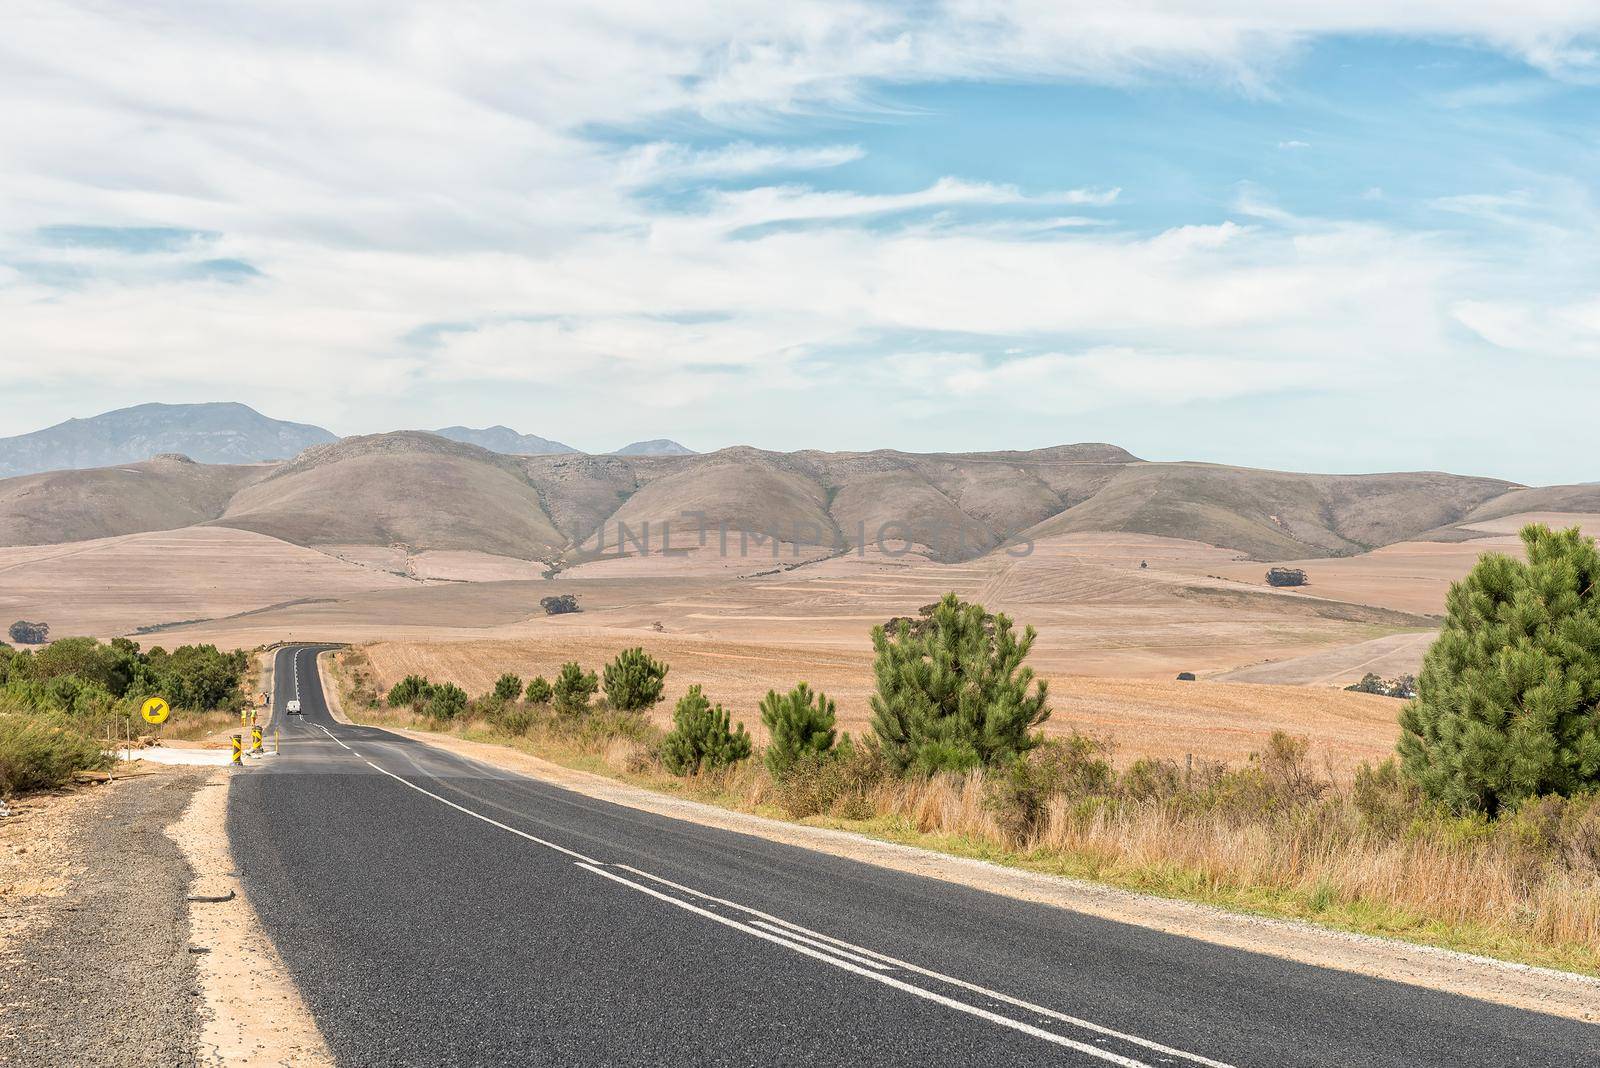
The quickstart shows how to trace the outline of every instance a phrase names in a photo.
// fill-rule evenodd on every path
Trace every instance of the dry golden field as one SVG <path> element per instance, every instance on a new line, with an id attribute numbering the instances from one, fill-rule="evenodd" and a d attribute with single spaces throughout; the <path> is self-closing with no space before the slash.
<path id="1" fill-rule="evenodd" d="M 621 557 L 584 563 L 545 580 L 538 565 L 477 552 L 341 545 L 305 548 L 246 531 L 207 526 L 58 545 L 0 549 L 0 616 L 47 620 L 55 633 L 139 634 L 146 645 L 206 641 L 249 647 L 281 640 L 326 640 L 368 644 L 382 682 L 416 671 L 482 693 L 502 671 L 551 676 L 567 658 L 595 668 L 625 646 L 642 645 L 673 664 L 669 699 L 696 681 L 755 727 L 760 696 L 803 679 L 836 697 L 846 729 L 864 730 L 872 681 L 869 628 L 955 591 L 1038 629 L 1033 664 L 1054 691 L 1052 730 L 1082 729 L 1115 741 L 1123 754 L 1242 759 L 1276 728 L 1310 737 L 1317 759 L 1341 770 L 1392 749 L 1398 703 L 1337 689 L 1370 670 L 1388 676 L 1418 669 L 1450 582 L 1464 574 L 1482 551 L 1518 551 L 1514 531 L 1526 518 L 1596 526 L 1593 515 L 1538 515 L 1490 520 L 1454 541 L 1404 543 L 1354 557 L 1304 562 L 1312 584 L 1297 591 L 1265 587 L 1265 565 L 1203 543 L 1137 533 L 1071 533 L 1042 540 L 1025 557 L 998 552 L 959 564 L 936 563 L 921 554 L 851 553 L 831 558 L 769 546 Z M 577 615 L 546 617 L 537 601 L 556 592 L 576 594 L 584 610 Z M 1174 682 L 1179 671 L 1195 672 L 1199 683 Z"/>

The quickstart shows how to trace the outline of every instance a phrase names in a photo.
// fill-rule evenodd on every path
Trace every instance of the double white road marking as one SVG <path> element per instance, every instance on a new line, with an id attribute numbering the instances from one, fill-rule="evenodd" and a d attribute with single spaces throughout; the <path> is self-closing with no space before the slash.
<path id="1" fill-rule="evenodd" d="M 1233 1068 L 1228 1064 L 1060 1012 L 839 939 L 745 905 L 717 897 L 625 864 L 609 864 L 519 829 L 454 802 L 355 754 L 374 770 L 412 790 L 468 816 L 574 859 L 576 867 L 731 929 L 913 996 L 1123 1068 L 1154 1068 L 1149 1063 L 1051 1030 L 1025 1019 L 944 994 L 891 973 L 914 975 L 970 993 L 991 1005 L 1011 1007 L 1042 1022 L 1053 1022 L 1152 1054 L 1165 1063 L 1179 1060 L 1208 1068 Z M 317 726 L 344 749 L 355 751 L 324 725 Z M 742 919 L 720 913 L 718 907 L 742 914 Z M 296 664 L 296 695 L 300 691 Z"/>
<path id="2" fill-rule="evenodd" d="M 744 905 L 708 894 L 625 864 L 609 864 L 491 818 L 440 795 L 366 760 L 368 766 L 410 789 L 473 818 L 574 859 L 579 868 L 719 924 L 910 995 L 1124 1068 L 1152 1068 L 1149 1063 L 1064 1035 L 1029 1021 L 952 997 L 890 974 L 896 971 L 919 976 L 972 993 L 992 1004 L 1010 1006 L 1043 1021 L 1052 1021 L 1154 1054 L 1162 1061 L 1180 1060 L 1209 1068 L 1233 1068 L 1228 1064 L 1072 1016 L 853 944 Z M 751 919 L 737 919 L 712 910 L 718 906 L 741 913 Z M 624 876 L 620 870 L 656 886 Z M 661 890 L 658 886 L 677 891 L 681 896 Z"/>

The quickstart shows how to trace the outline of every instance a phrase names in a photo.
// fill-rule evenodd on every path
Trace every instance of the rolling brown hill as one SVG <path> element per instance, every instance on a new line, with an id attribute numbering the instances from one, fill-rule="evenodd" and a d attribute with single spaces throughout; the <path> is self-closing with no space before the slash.
<path id="1" fill-rule="evenodd" d="M 543 559 L 564 549 L 568 541 L 551 523 L 534 488 L 513 458 L 419 431 L 350 438 L 311 448 L 239 493 L 214 523 L 249 530 L 301 545 L 396 544 L 414 549 L 471 550 L 525 559 Z"/>
<path id="2" fill-rule="evenodd" d="M 174 454 L 119 466 L 79 470 L 60 470 L 0 480 L 0 545 L 35 545 L 84 540 L 191 526 L 219 517 L 241 488 L 272 471 L 272 467 L 256 465 L 205 465 Z"/>
<path id="3" fill-rule="evenodd" d="M 618 523 L 638 534 L 647 522 L 658 546 L 662 524 L 672 524 L 674 547 L 694 544 L 695 511 L 712 527 L 779 534 L 780 539 L 851 545 L 863 538 L 911 536 L 943 561 L 971 558 L 1013 539 L 1083 532 L 1117 532 L 1179 537 L 1242 551 L 1261 561 L 1348 555 L 1477 518 L 1537 509 L 1600 510 L 1600 486 L 1529 488 L 1498 480 L 1433 473 L 1354 475 L 1293 474 L 1196 463 L 1150 463 L 1108 444 L 1081 444 L 1032 451 L 958 454 L 771 452 L 741 446 L 699 456 L 508 456 L 422 432 L 397 432 L 315 446 L 278 466 L 216 467 L 173 460 L 0 480 L 0 544 L 40 544 L 207 523 L 249 530 L 301 545 L 399 545 L 411 550 L 468 550 L 527 560 L 577 560 L 616 545 Z"/>

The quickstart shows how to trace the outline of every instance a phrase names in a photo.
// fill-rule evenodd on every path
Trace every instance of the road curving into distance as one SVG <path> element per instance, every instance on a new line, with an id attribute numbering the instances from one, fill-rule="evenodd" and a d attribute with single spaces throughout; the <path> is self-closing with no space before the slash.
<path id="1" fill-rule="evenodd" d="M 374 728 L 336 724 L 326 710 L 312 645 L 278 650 L 272 700 L 283 753 L 234 777 L 227 828 L 245 888 L 341 1065 L 894 1065 L 1351 1066 L 1568 1065 L 1593 1063 L 1600 1027 L 1237 950 L 979 891 L 610 804 L 486 765 Z M 283 715 L 284 703 L 298 697 L 304 718 Z"/>

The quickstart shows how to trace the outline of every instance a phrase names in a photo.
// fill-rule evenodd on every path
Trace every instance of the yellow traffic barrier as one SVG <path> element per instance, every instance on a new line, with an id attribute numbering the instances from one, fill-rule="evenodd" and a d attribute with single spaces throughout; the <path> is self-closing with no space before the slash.
<path id="1" fill-rule="evenodd" d="M 274 734 L 274 751 L 275 755 L 281 755 L 281 737 L 279 729 L 275 725 Z"/>
<path id="2" fill-rule="evenodd" d="M 237 766 L 242 765 L 243 746 L 241 734 L 235 734 L 231 736 L 232 748 L 231 761 L 232 765 Z"/>
<path id="3" fill-rule="evenodd" d="M 262 728 L 258 725 L 251 726 L 251 755 L 260 755 L 263 751 L 263 733 Z"/>

